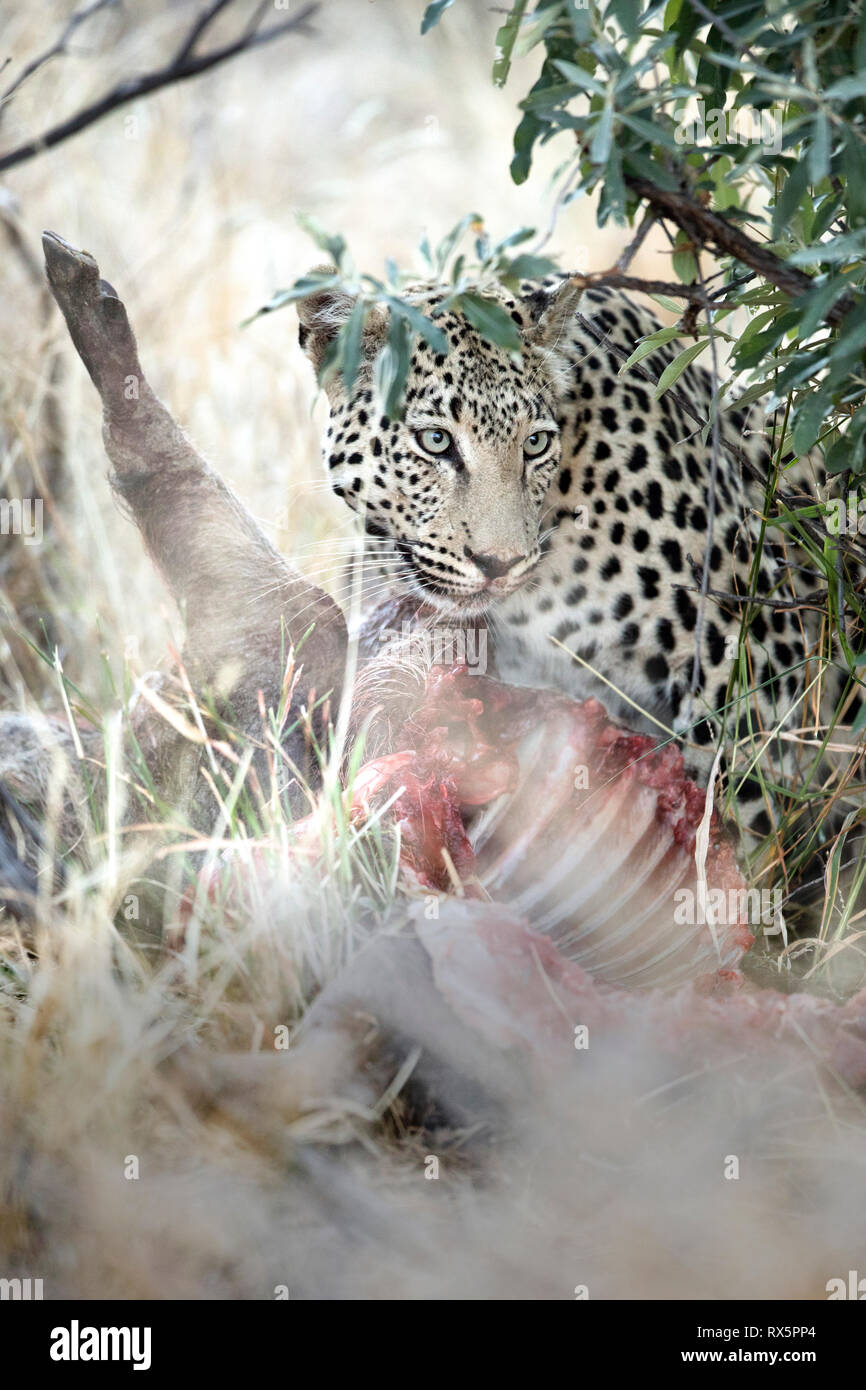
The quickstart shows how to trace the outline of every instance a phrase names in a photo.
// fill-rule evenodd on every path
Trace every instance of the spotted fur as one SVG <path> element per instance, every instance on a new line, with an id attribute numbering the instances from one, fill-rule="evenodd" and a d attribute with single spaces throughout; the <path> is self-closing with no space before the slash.
<path id="1" fill-rule="evenodd" d="M 512 681 L 555 686 L 578 697 L 596 695 L 617 715 L 660 735 L 659 725 L 676 731 L 690 745 L 692 765 L 706 769 L 720 721 L 732 727 L 732 668 L 740 658 L 742 604 L 708 599 L 701 622 L 694 567 L 702 567 L 708 544 L 715 456 L 715 510 L 709 547 L 709 588 L 728 595 L 749 591 L 762 498 L 744 467 L 744 456 L 766 475 L 769 459 L 759 417 L 746 407 L 721 413 L 718 451 L 707 428 L 712 399 L 711 374 L 693 364 L 672 389 L 657 398 L 655 383 L 674 353 L 664 346 L 629 370 L 622 370 L 638 339 L 660 326 L 651 315 L 622 292 L 599 288 L 579 294 L 568 280 L 524 283 L 520 297 L 498 289 L 497 298 L 519 327 L 525 347 L 519 364 L 483 339 L 463 317 L 451 311 L 438 318 L 451 348 L 445 357 L 416 341 L 409 374 L 404 421 L 388 420 L 377 405 L 370 365 L 384 333 L 384 315 L 367 323 L 365 370 L 348 399 L 338 380 L 332 380 L 325 458 L 333 489 L 361 514 L 387 574 L 454 618 L 486 611 L 494 634 L 498 669 Z M 816 641 L 801 612 L 762 607 L 752 615 L 748 648 L 751 732 L 759 735 L 803 720 L 804 658 Z M 302 307 L 302 343 L 317 364 L 351 301 L 338 305 L 326 294 Z M 770 596 L 789 573 L 781 547 L 767 541 L 758 566 L 756 593 Z M 422 425 L 437 425 L 453 442 L 446 454 L 432 459 L 418 441 Z M 411 301 L 430 314 L 445 291 L 429 284 L 406 292 Z M 545 456 L 527 461 L 523 441 L 541 429 L 551 430 Z"/>

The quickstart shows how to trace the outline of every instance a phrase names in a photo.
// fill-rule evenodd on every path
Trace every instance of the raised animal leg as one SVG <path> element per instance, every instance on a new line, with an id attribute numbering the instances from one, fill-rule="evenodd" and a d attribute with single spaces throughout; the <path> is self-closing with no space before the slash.
<path id="1" fill-rule="evenodd" d="M 77 250 L 52 232 L 43 235 L 48 280 L 76 347 L 102 399 L 104 441 L 115 471 L 111 482 L 138 524 L 150 553 L 185 613 L 187 634 L 184 658 L 196 692 L 213 699 L 243 732 L 261 735 L 260 697 L 274 710 L 280 703 L 289 651 L 304 639 L 298 658 L 304 675 L 295 688 L 294 705 L 340 693 L 347 635 L 342 613 L 330 598 L 303 579 L 275 550 L 237 498 L 197 452 L 145 379 L 125 308 L 89 253 Z M 297 732 L 289 755 L 312 776 L 307 741 Z"/>

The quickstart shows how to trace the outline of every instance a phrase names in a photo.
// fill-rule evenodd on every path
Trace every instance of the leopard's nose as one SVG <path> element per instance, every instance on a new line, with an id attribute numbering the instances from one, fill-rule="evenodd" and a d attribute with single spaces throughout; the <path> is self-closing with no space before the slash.
<path id="1" fill-rule="evenodd" d="M 484 553 L 477 553 L 466 550 L 467 557 L 475 564 L 485 577 L 492 580 L 503 576 L 519 563 L 523 557 L 520 553 L 504 555 L 492 552 Z"/>

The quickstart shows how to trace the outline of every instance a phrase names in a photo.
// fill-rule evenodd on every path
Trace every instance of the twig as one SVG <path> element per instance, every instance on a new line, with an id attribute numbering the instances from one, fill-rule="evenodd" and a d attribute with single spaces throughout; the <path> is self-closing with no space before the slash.
<path id="1" fill-rule="evenodd" d="M 805 608 L 825 611 L 829 595 L 827 589 L 792 600 L 777 599 L 750 594 L 736 594 L 707 587 L 706 595 L 721 602 L 735 603 L 739 605 L 754 604 L 780 611 L 794 611 Z M 693 593 L 701 593 L 700 584 L 692 586 L 676 582 L 671 587 Z"/>
<path id="2" fill-rule="evenodd" d="M 625 273 L 646 238 L 648 233 L 656 220 L 655 214 L 651 209 L 646 211 L 635 235 L 632 240 L 626 247 L 616 263 L 616 270 L 620 272 Z"/>
<path id="3" fill-rule="evenodd" d="M 847 627 L 844 609 L 844 561 L 842 549 L 837 546 L 834 559 L 837 593 L 837 620 L 840 634 L 844 642 L 847 637 Z M 844 498 L 847 494 L 851 475 L 849 470 L 845 470 L 840 481 L 840 496 Z"/>
<path id="4" fill-rule="evenodd" d="M 57 40 L 46 50 L 27 64 L 19 75 L 0 97 L 0 107 L 6 104 L 9 100 L 33 74 L 53 58 L 66 52 L 67 43 L 77 28 L 94 14 L 105 8 L 115 6 L 119 0 L 92 0 L 92 3 L 73 13 Z"/>
<path id="5" fill-rule="evenodd" d="M 206 23 L 199 16 L 174 58 L 161 68 L 136 78 L 123 80 L 96 101 L 43 134 L 0 157 L 0 173 L 28 160 L 83 130 L 117 108 L 163 87 L 196 76 L 245 51 L 270 42 L 291 32 L 309 32 L 307 22 L 319 8 L 318 3 L 307 4 L 296 16 L 262 30 L 246 31 L 233 41 L 206 53 L 197 55 L 189 50 L 190 39 L 196 42 L 230 0 L 216 0 L 204 16 Z"/>
<path id="6" fill-rule="evenodd" d="M 711 24 L 731 45 L 737 53 L 745 55 L 754 63 L 758 61 L 752 51 L 728 24 L 722 16 L 713 12 L 699 0 L 689 0 L 690 6 Z"/>
<path id="7" fill-rule="evenodd" d="M 560 213 L 580 171 L 580 157 L 577 157 L 570 166 L 555 199 L 548 225 L 542 235 L 532 247 L 533 254 L 538 254 L 550 241 L 555 231 Z"/>
<path id="8" fill-rule="evenodd" d="M 177 53 L 174 60 L 175 64 L 182 64 L 191 57 L 199 39 L 213 23 L 220 13 L 231 4 L 234 0 L 214 0 L 210 7 L 204 11 L 193 25 Z"/>
<path id="9" fill-rule="evenodd" d="M 700 589 L 700 598 L 695 629 L 695 648 L 690 685 L 690 695 L 695 696 L 700 684 L 701 662 L 701 648 L 705 617 L 706 599 L 709 587 L 711 554 L 713 545 L 717 497 L 717 479 L 721 445 L 718 414 L 719 400 L 719 368 L 716 338 L 711 314 L 707 308 L 706 317 L 712 364 L 711 466 L 707 497 L 707 530 Z M 697 273 L 702 291 L 706 294 L 706 288 L 700 266 L 699 258 L 696 258 Z"/>
<path id="10" fill-rule="evenodd" d="M 697 246 L 714 247 L 720 253 L 733 257 L 794 298 L 802 297 L 814 287 L 814 281 L 801 270 L 788 264 L 768 249 L 755 242 L 725 217 L 701 205 L 687 191 L 662 189 L 646 178 L 626 176 L 626 183 L 639 196 L 646 199 L 658 217 L 667 217 L 683 230 Z M 832 326 L 838 326 L 856 301 L 850 291 L 845 291 L 823 315 L 823 321 Z"/>
<path id="11" fill-rule="evenodd" d="M 598 285 L 631 290 L 648 294 L 662 294 L 685 299 L 701 308 L 734 308 L 739 306 L 709 297 L 704 289 L 680 283 L 631 276 L 623 273 L 615 267 L 605 271 L 589 273 L 576 272 L 570 275 L 571 282 L 581 288 L 592 288 Z"/>
<path id="12" fill-rule="evenodd" d="M 824 611 L 829 595 L 826 589 L 792 599 L 781 599 L 760 596 L 747 592 L 741 594 L 717 590 L 704 585 L 702 567 L 698 565 L 691 555 L 687 555 L 686 559 L 695 582 L 693 586 L 677 582 L 671 587 L 689 592 L 699 592 L 719 601 L 738 605 L 755 604 L 781 611 L 795 611 L 802 608 L 817 608 Z"/>

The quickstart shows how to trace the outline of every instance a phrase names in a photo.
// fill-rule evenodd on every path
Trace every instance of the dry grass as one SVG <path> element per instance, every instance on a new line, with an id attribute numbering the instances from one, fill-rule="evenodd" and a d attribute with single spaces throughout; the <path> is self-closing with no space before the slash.
<path id="1" fill-rule="evenodd" d="M 119 828 L 124 796 L 112 758 L 105 775 L 119 793 L 93 847 L 94 871 L 71 878 L 60 916 L 48 913 L 35 958 L 8 928 L 0 961 L 0 1274 L 44 1277 L 48 1296 L 271 1298 L 278 1284 L 300 1297 L 569 1297 L 584 1282 L 594 1296 L 822 1296 L 826 1280 L 856 1265 L 866 1226 L 847 1196 L 861 1188 L 866 1151 L 860 1104 L 833 1092 L 802 1058 L 782 1077 L 745 1050 L 742 1069 L 676 1079 L 635 1035 L 531 1107 L 479 1192 L 460 1144 L 443 1151 L 445 1181 L 425 1183 L 417 1135 L 337 1114 L 283 1115 L 264 1084 L 245 1113 L 196 1105 L 193 1084 L 164 1063 L 199 1042 L 211 1053 L 266 1051 L 276 1026 L 297 1024 L 311 998 L 376 924 L 403 922 L 387 846 L 330 840 L 327 886 L 290 874 L 278 851 L 244 903 L 203 902 L 178 951 L 166 956 L 125 940 L 115 925 L 140 863 Z M 10 175 L 18 231 L 34 256 L 42 226 L 92 250 L 127 300 L 152 382 L 281 546 L 313 578 L 335 585 L 348 518 L 321 481 L 318 440 L 323 414 L 288 311 L 241 330 L 240 321 L 319 256 L 293 220 L 299 210 L 348 233 L 357 262 L 375 269 L 387 255 L 407 264 L 423 232 L 437 237 L 472 206 L 498 231 L 547 221 L 552 156 L 517 190 L 505 173 L 513 119 L 512 93 L 495 93 L 486 78 L 496 19 L 485 3 L 463 3 L 421 44 L 417 36 L 421 4 L 336 0 L 322 8 L 315 37 L 292 39 L 126 110 Z M 26 256 L 9 245 L 0 262 L 7 333 L 0 345 L 0 495 L 34 492 L 46 498 L 46 538 L 38 548 L 4 542 L 0 687 L 4 706 L 59 708 L 59 678 L 25 640 L 58 652 L 76 704 L 106 715 L 121 708 L 125 686 L 180 645 L 179 622 L 132 529 L 109 499 L 97 399 Z M 0 125 L 6 143 L 45 126 L 172 44 L 183 6 L 147 2 L 100 18 L 20 95 Z M 552 248 L 574 265 L 608 265 L 622 247 L 618 232 L 596 230 L 590 209 L 577 205 L 562 214 Z M 3 48 L 18 63 L 43 47 L 70 6 L 6 7 Z M 747 1166 L 742 1184 L 722 1182 L 722 1156 L 735 1150 Z M 636 269 L 661 273 L 652 241 Z M 140 1161 L 137 1183 L 123 1173 L 130 1154 Z M 335 1150 L 323 1140 L 363 1140 Z"/>

